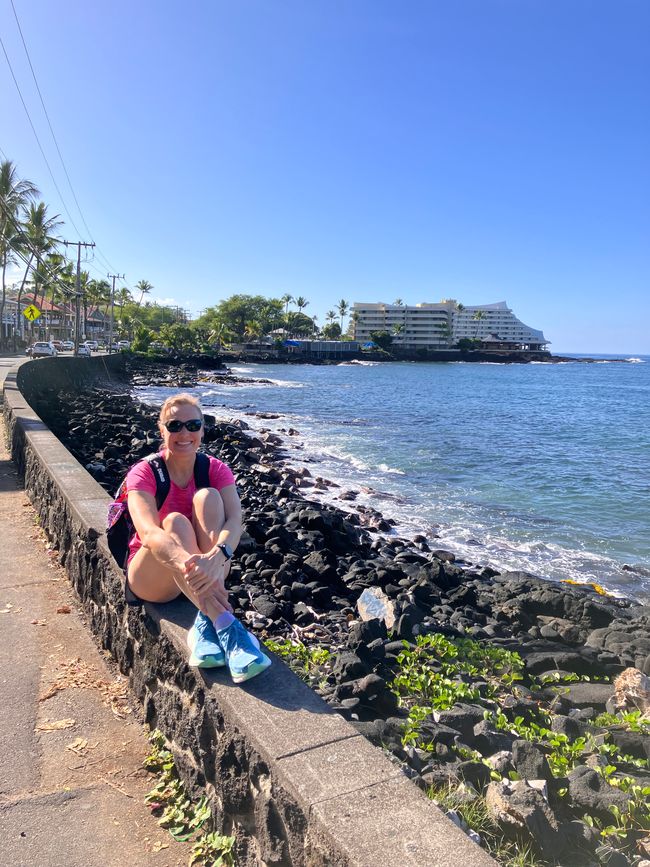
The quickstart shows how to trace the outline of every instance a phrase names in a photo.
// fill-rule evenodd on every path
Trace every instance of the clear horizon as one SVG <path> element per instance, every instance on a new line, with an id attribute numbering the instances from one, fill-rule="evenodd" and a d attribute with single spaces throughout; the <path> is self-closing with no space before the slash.
<path id="1" fill-rule="evenodd" d="M 129 287 L 144 277 L 154 285 L 151 299 L 198 311 L 236 293 L 305 296 L 320 326 L 339 300 L 419 303 L 453 296 L 467 305 L 506 301 L 519 320 L 544 332 L 554 353 L 649 355 L 650 199 L 650 57 L 646 49 L 650 7 L 639 0 L 610 4 L 571 0 L 557 7 L 511 0 L 461 0 L 452 6 L 415 1 L 399 9 L 385 0 L 327 3 L 198 2 L 190 6 L 116 2 L 109 7 L 88 8 L 77 2 L 13 1 L 36 75 L 82 213 L 77 208 L 48 129 L 9 0 L 0 0 L 0 33 L 10 61 L 64 201 L 54 187 L 3 55 L 0 59 L 1 156 L 16 162 L 19 174 L 37 184 L 50 211 L 65 219 L 64 238 L 90 240 L 85 222 L 99 248 L 88 269 L 93 277 L 125 272 Z"/>

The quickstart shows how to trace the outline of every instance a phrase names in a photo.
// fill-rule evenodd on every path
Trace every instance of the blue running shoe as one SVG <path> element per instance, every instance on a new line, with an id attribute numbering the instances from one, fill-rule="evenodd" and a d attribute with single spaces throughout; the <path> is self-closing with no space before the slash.
<path id="1" fill-rule="evenodd" d="M 189 666 L 201 668 L 212 668 L 225 666 L 226 661 L 224 652 L 220 644 L 213 624 L 206 615 L 199 611 L 194 623 L 188 632 L 187 639 L 188 646 L 192 652 L 189 662 Z"/>
<path id="2" fill-rule="evenodd" d="M 225 655 L 226 661 L 234 682 L 241 683 L 256 676 L 271 665 L 271 661 L 260 649 L 259 641 L 243 627 L 239 621 L 235 620 L 227 628 L 217 631 L 217 637 Z"/>

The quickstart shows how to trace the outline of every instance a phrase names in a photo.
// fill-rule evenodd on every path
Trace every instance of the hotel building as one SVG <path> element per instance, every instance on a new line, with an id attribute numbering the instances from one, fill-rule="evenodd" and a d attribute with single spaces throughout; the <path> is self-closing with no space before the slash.
<path id="1" fill-rule="evenodd" d="M 423 349 L 430 350 L 448 349 L 454 347 L 460 339 L 467 338 L 485 342 L 486 346 L 497 342 L 514 345 L 519 349 L 534 350 L 543 350 L 549 342 L 540 331 L 523 324 L 507 306 L 506 302 L 468 306 L 458 305 L 455 300 L 446 300 L 439 303 L 422 303 L 413 305 L 355 302 L 352 311 L 352 318 L 354 326 L 354 339 L 363 343 L 371 340 L 371 331 L 387 331 L 393 336 L 393 346 L 409 350 Z"/>

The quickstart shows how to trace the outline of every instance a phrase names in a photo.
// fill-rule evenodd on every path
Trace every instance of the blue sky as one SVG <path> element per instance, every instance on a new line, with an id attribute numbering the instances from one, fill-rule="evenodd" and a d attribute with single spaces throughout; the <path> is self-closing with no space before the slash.
<path id="1" fill-rule="evenodd" d="M 41 90 L 84 217 L 100 250 L 90 274 L 105 276 L 107 261 L 133 285 L 143 277 L 155 284 L 154 296 L 197 311 L 236 292 L 305 295 L 320 324 L 337 301 L 434 301 L 450 296 L 468 304 L 506 300 L 519 318 L 546 333 L 554 351 L 650 353 L 650 52 L 650 5 L 644 0 L 463 0 L 396 3 L 392 0 L 259 0 L 88 4 L 71 0 L 14 0 Z M 66 219 L 65 237 L 77 239 L 39 150 L 4 59 L 0 52 L 0 149 L 41 189 L 46 202 Z M 0 33 L 64 200 L 84 240 L 88 239 L 52 142 L 18 34 L 10 0 L 0 0 Z"/>

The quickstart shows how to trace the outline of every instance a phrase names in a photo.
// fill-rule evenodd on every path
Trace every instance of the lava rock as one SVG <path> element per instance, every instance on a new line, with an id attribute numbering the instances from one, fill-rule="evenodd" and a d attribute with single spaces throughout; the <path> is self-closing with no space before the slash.
<path id="1" fill-rule="evenodd" d="M 335 677 L 340 681 L 349 681 L 359 677 L 362 677 L 368 673 L 368 667 L 359 656 L 349 651 L 342 651 L 336 654 L 332 670 Z"/>
<path id="2" fill-rule="evenodd" d="M 602 819 L 611 818 L 610 806 L 615 806 L 624 811 L 629 803 L 629 795 L 622 791 L 611 786 L 594 769 L 584 766 L 580 766 L 569 772 L 569 793 L 574 806 Z"/>
<path id="3" fill-rule="evenodd" d="M 568 835 L 565 829 L 561 830 L 556 818 L 543 796 L 538 790 L 529 786 L 523 780 L 512 783 L 503 781 L 489 783 L 485 797 L 489 815 L 506 830 L 510 829 L 515 837 L 520 836 L 522 832 L 527 832 L 536 849 L 546 858 L 552 860 L 561 856 L 567 849 Z"/>
<path id="4" fill-rule="evenodd" d="M 551 780 L 553 776 L 544 753 L 539 747 L 527 740 L 515 740 L 512 746 L 513 763 L 518 774 L 525 780 Z"/>

